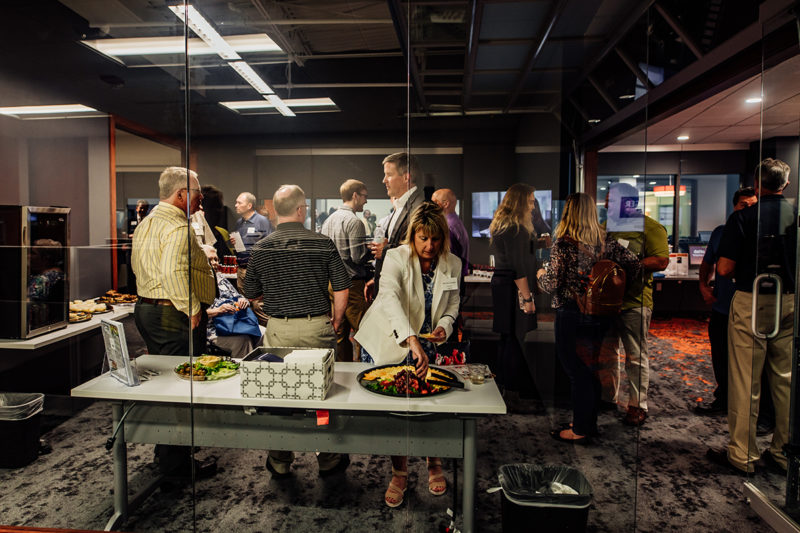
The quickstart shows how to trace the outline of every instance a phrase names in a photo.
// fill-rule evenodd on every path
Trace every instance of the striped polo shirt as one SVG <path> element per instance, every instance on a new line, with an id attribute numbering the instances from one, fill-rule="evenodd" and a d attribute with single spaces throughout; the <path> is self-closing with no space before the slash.
<path id="1" fill-rule="evenodd" d="M 169 299 L 176 309 L 190 316 L 200 312 L 201 303 L 210 304 L 214 301 L 216 285 L 214 275 L 206 257 L 189 227 L 186 213 L 172 204 L 161 202 L 138 225 L 133 237 L 131 263 L 136 276 L 138 296 L 155 299 Z M 189 280 L 191 270 L 191 292 Z"/>
<path id="2" fill-rule="evenodd" d="M 328 292 L 329 281 L 334 291 L 348 289 L 351 285 L 350 277 L 332 240 L 326 236 L 307 230 L 300 222 L 286 222 L 278 225 L 276 230 L 253 246 L 246 274 L 243 293 L 248 299 L 263 296 L 263 311 L 270 316 L 295 317 L 330 313 L 331 304 Z"/>

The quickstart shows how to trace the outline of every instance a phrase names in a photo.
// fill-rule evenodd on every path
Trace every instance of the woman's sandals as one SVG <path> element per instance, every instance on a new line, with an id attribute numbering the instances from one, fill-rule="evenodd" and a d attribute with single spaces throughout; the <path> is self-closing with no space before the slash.
<path id="1" fill-rule="evenodd" d="M 429 491 L 432 495 L 437 496 L 443 495 L 446 491 L 446 480 L 441 468 L 442 462 L 440 458 L 432 459 L 427 459 L 428 473 L 429 471 L 428 485 Z M 438 468 L 438 473 L 432 473 L 431 470 Z"/>
<path id="2" fill-rule="evenodd" d="M 393 478 L 390 483 L 384 498 L 386 505 L 391 508 L 395 508 L 401 505 L 404 500 L 404 494 L 406 490 L 406 487 L 401 487 L 394 483 L 394 477 L 403 477 L 407 478 L 408 472 L 406 471 L 400 471 L 392 467 L 392 474 Z M 406 480 L 406 486 L 407 484 L 407 479 Z"/>

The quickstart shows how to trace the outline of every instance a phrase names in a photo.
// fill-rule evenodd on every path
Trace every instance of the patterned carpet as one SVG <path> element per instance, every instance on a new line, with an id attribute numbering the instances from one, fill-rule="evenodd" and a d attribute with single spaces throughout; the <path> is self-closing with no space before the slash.
<path id="1" fill-rule="evenodd" d="M 689 408 L 709 396 L 714 387 L 704 321 L 677 319 L 653 322 L 650 336 L 651 366 L 650 418 L 640 430 L 620 423 L 621 412 L 605 412 L 600 415 L 601 438 L 592 446 L 570 446 L 552 440 L 547 432 L 558 424 L 570 420 L 566 409 L 548 407 L 546 414 L 493 416 L 480 421 L 476 519 L 478 532 L 501 532 L 500 495 L 485 492 L 496 485 L 499 466 L 517 462 L 568 465 L 583 472 L 593 487 L 594 496 L 588 519 L 588 531 L 638 531 L 771 532 L 744 502 L 741 487 L 744 479 L 721 471 L 703 458 L 708 445 L 723 446 L 726 431 L 725 418 L 698 418 Z M 438 498 L 428 494 L 424 458 L 412 458 L 406 504 L 392 511 L 381 502 L 389 477 L 389 458 L 355 455 L 346 473 L 324 479 L 318 478 L 316 462 L 311 454 L 300 454 L 293 467 L 294 477 L 283 481 L 272 480 L 264 466 L 265 450 L 202 449 L 200 455 L 218 455 L 220 471 L 214 478 L 198 481 L 194 494 L 189 486 L 157 491 L 125 523 L 123 531 L 164 532 L 202 531 L 269 532 L 319 531 L 324 532 L 374 531 L 435 532 L 447 522 L 446 509 L 453 506 L 453 490 Z M 110 407 L 99 401 L 66 420 L 49 418 L 51 429 L 44 435 L 54 449 L 25 468 L 0 471 L 0 524 L 48 527 L 102 529 L 112 510 L 112 461 L 104 445 L 111 432 Z M 152 472 L 152 445 L 129 445 L 128 457 L 132 491 L 141 486 Z M 775 475 L 758 473 L 753 482 L 779 502 L 783 482 Z M 453 482 L 453 470 L 448 466 L 448 484 Z M 532 532 L 542 526 L 532 517 Z"/>

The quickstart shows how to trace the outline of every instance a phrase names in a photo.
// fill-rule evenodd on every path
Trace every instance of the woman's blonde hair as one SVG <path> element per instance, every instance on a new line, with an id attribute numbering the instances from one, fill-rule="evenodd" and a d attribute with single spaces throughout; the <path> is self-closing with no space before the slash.
<path id="1" fill-rule="evenodd" d="M 417 253 L 414 244 L 414 236 L 418 231 L 430 237 L 439 237 L 442 241 L 442 245 L 439 250 L 437 257 L 441 257 L 449 252 L 450 248 L 449 237 L 450 230 L 442 209 L 437 204 L 427 201 L 421 204 L 412 212 L 408 226 L 406 237 L 402 244 L 409 244 L 412 252 L 412 256 L 416 257 Z"/>
<path id="2" fill-rule="evenodd" d="M 535 189 L 528 184 L 518 183 L 511 186 L 507 191 L 500 204 L 496 210 L 489 228 L 491 236 L 507 231 L 514 227 L 518 233 L 520 227 L 524 228 L 530 235 L 534 234 L 531 209 L 528 204 L 528 199 Z"/>
<path id="3" fill-rule="evenodd" d="M 595 201 L 588 195 L 584 193 L 573 193 L 568 196 L 564 206 L 561 220 L 555 232 L 555 238 L 569 237 L 579 242 L 592 246 L 600 245 L 605 239 L 606 233 L 599 223 Z"/>

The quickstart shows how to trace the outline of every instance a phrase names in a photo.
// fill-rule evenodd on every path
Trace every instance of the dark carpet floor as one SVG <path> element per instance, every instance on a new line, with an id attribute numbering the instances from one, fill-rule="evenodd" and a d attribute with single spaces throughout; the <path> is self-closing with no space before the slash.
<path id="1" fill-rule="evenodd" d="M 500 465 L 519 462 L 568 465 L 583 472 L 593 487 L 594 495 L 588 518 L 588 531 L 642 531 L 765 532 L 770 530 L 745 503 L 742 492 L 743 478 L 723 472 L 703 458 L 708 445 L 722 446 L 726 439 L 725 418 L 696 417 L 689 409 L 714 389 L 704 321 L 675 320 L 653 323 L 650 336 L 651 361 L 650 418 L 641 429 L 627 427 L 620 422 L 621 412 L 605 412 L 600 415 L 601 438 L 592 446 L 569 446 L 550 439 L 549 429 L 570 419 L 569 410 L 550 406 L 545 414 L 492 416 L 479 421 L 478 478 L 476 511 L 477 531 L 501 532 L 500 494 L 485 492 L 498 484 L 497 473 Z M 454 506 L 452 487 L 444 497 L 432 497 L 427 491 L 424 459 L 412 458 L 406 503 L 398 509 L 388 509 L 382 501 L 390 471 L 388 457 L 355 455 L 345 474 L 319 479 L 315 460 L 311 454 L 300 454 L 293 467 L 294 477 L 283 481 L 272 480 L 264 466 L 265 450 L 201 449 L 199 456 L 212 454 L 219 457 L 220 472 L 213 478 L 197 482 L 194 492 L 190 486 L 156 491 L 126 522 L 122 530 L 142 532 L 193 531 L 268 532 L 318 531 L 323 532 L 375 531 L 434 532 L 447 523 L 446 508 Z M 54 450 L 24 468 L 0 470 L 0 525 L 102 529 L 112 512 L 112 460 L 104 445 L 111 432 L 110 406 L 98 401 L 67 418 L 49 417 L 46 438 Z M 153 472 L 151 445 L 129 445 L 128 457 L 132 491 L 141 486 Z M 751 479 L 775 501 L 780 501 L 784 481 L 773 474 L 758 474 Z M 535 531 L 543 524 L 532 521 L 528 530 Z M 453 470 L 448 467 L 448 483 L 453 481 Z"/>

